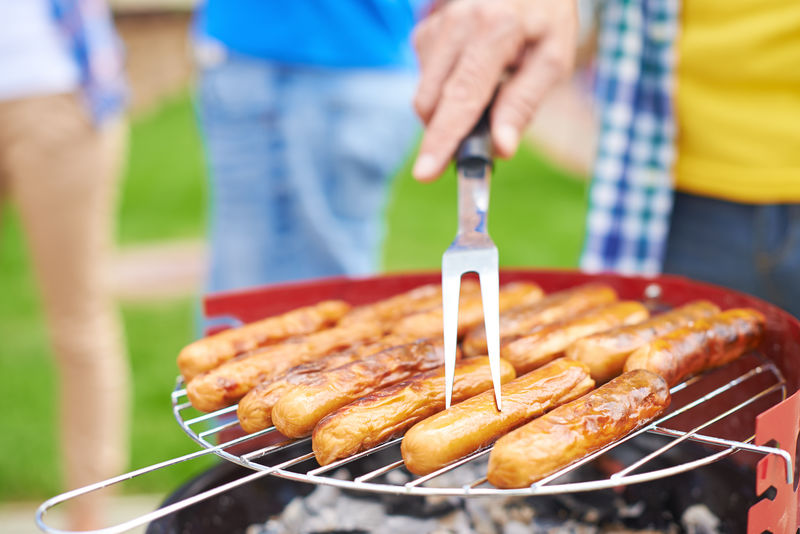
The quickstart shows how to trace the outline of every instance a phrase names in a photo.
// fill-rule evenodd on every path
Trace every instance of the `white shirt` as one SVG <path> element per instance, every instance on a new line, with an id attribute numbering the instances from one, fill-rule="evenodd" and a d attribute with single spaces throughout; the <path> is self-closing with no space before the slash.
<path id="1" fill-rule="evenodd" d="M 0 101 L 31 96 L 65 93 L 75 91 L 79 85 L 79 70 L 54 19 L 50 0 L 0 0 Z"/>

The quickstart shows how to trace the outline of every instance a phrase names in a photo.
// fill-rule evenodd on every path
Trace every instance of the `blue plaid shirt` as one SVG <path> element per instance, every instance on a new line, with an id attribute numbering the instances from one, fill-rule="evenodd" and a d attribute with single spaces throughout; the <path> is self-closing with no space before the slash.
<path id="1" fill-rule="evenodd" d="M 661 271 L 673 199 L 671 169 L 674 159 L 675 128 L 672 103 L 674 59 L 674 49 L 678 28 L 679 0 L 607 0 L 601 12 L 596 89 L 600 113 L 600 137 L 590 190 L 586 237 L 581 262 L 581 268 L 589 272 L 612 271 L 628 274 L 654 275 Z"/>
<path id="2" fill-rule="evenodd" d="M 94 120 L 98 124 L 120 112 L 124 108 L 127 92 L 124 76 L 123 48 L 120 40 L 115 31 L 110 9 L 104 0 L 51 0 L 56 23 L 65 37 L 80 74 L 80 84 L 88 108 Z"/>

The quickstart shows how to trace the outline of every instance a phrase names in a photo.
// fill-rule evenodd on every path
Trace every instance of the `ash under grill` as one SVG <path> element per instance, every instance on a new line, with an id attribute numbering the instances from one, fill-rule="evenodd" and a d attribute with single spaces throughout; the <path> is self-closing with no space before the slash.
<path id="1" fill-rule="evenodd" d="M 735 533 L 745 531 L 748 507 L 757 500 L 752 488 L 753 470 L 728 458 L 701 470 L 693 470 L 670 478 L 629 487 L 576 494 L 561 494 L 532 497 L 479 497 L 468 499 L 438 496 L 412 497 L 347 490 L 324 485 L 314 486 L 268 476 L 203 504 L 151 524 L 146 534 L 195 533 L 218 532 L 221 524 L 229 532 L 252 534 L 330 534 L 335 533 L 406 534 L 434 533 L 438 534 L 611 533 L 620 534 L 647 532 Z M 572 477 L 602 477 L 609 466 L 628 457 L 640 457 L 663 445 L 658 437 L 644 436 L 635 442 L 622 445 L 607 455 L 608 462 L 596 462 L 582 467 Z M 166 504 L 184 499 L 247 473 L 248 469 L 225 462 L 177 491 Z M 653 460 L 662 468 L 703 453 L 696 444 L 685 444 Z M 468 464 L 461 472 L 441 475 L 447 485 L 457 485 L 466 478 L 481 476 L 486 462 L 476 461 Z M 352 462 L 360 469 L 371 469 L 366 458 Z M 353 474 L 339 468 L 334 476 L 352 478 Z M 394 480 L 399 483 L 404 475 L 395 471 Z M 275 454 L 282 460 L 289 459 L 284 452 Z"/>

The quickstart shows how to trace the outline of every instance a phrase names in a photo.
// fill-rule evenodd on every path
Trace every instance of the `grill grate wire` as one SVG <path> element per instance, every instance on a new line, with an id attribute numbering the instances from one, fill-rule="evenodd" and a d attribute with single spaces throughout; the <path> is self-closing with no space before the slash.
<path id="1" fill-rule="evenodd" d="M 225 459 L 257 471 L 268 471 L 274 475 L 292 480 L 356 490 L 395 494 L 463 496 L 482 495 L 546 495 L 569 492 L 589 491 L 650 481 L 684 472 L 716 461 L 739 451 L 781 455 L 785 462 L 787 480 L 791 482 L 793 475 L 790 455 L 783 449 L 753 445 L 754 435 L 740 441 L 699 433 L 704 429 L 770 395 L 780 394 L 780 401 L 786 398 L 786 383 L 779 369 L 765 357 L 752 353 L 748 358 L 754 364 L 738 376 L 673 410 L 629 434 L 526 488 L 514 489 L 499 489 L 489 486 L 484 477 L 479 477 L 464 485 L 434 487 L 425 485 L 445 474 L 485 456 L 491 451 L 491 445 L 427 475 L 416 477 L 404 470 L 402 461 L 392 461 L 355 477 L 342 478 L 341 467 L 388 449 L 399 449 L 401 437 L 322 467 L 313 462 L 313 467 L 307 470 L 288 469 L 313 459 L 313 453 L 301 453 L 278 467 L 255 461 L 267 459 L 269 455 L 294 447 L 308 450 L 310 438 L 288 440 L 244 454 L 235 454 L 226 450 L 230 446 L 216 447 L 210 438 L 238 426 L 236 420 L 219 422 L 213 427 L 199 431 L 194 428 L 198 423 L 212 421 L 232 413 L 236 407 L 230 407 L 199 417 L 184 419 L 181 414 L 187 409 L 182 401 L 186 395 L 180 379 L 172 396 L 174 414 L 181 428 L 198 444 Z M 661 447 L 605 478 L 575 482 L 553 483 L 581 466 L 646 432 L 671 439 Z M 658 469 L 644 470 L 646 464 L 687 440 L 721 448 L 703 457 Z M 717 413 L 708 415 L 701 424 L 685 431 L 663 426 L 678 416 L 697 409 L 708 409 L 710 401 L 732 392 L 738 402 Z M 755 378 L 767 376 L 771 382 L 743 400 L 737 392 Z M 401 484 L 385 480 L 375 480 L 399 468 L 412 479 Z M 673 395 L 702 380 L 707 375 L 699 375 L 671 388 Z M 241 443 L 263 436 L 280 434 L 272 427 L 243 437 Z M 333 471 L 336 476 L 325 476 Z"/>
<path id="2" fill-rule="evenodd" d="M 273 427 L 250 434 L 236 436 L 215 445 L 214 438 L 225 439 L 225 431 L 234 431 L 238 426 L 235 416 L 236 405 L 198 416 L 188 401 L 182 381 L 179 377 L 171 398 L 173 413 L 180 427 L 202 449 L 58 495 L 44 502 L 36 511 L 36 523 L 42 531 L 52 534 L 67 534 L 71 532 L 54 528 L 44 523 L 44 516 L 52 507 L 75 498 L 151 472 L 206 455 L 212 454 L 250 469 L 253 473 L 111 527 L 86 532 L 97 534 L 117 534 L 157 520 L 194 504 L 255 480 L 270 475 L 307 483 L 328 485 L 346 489 L 401 495 L 456 496 L 531 496 L 590 491 L 651 481 L 685 472 L 714 462 L 740 451 L 778 455 L 784 459 L 787 482 L 792 483 L 794 471 L 790 454 L 781 448 L 752 445 L 754 435 L 740 441 L 699 433 L 704 429 L 770 395 L 781 396 L 773 404 L 785 400 L 787 393 L 786 381 L 777 366 L 762 355 L 751 353 L 747 358 L 753 362 L 749 369 L 711 390 L 691 400 L 618 440 L 590 454 L 526 488 L 514 489 L 499 489 L 489 486 L 485 476 L 479 476 L 464 484 L 435 486 L 445 479 L 444 475 L 483 458 L 492 450 L 489 446 L 425 476 L 414 477 L 404 470 L 402 460 L 390 461 L 357 476 L 343 477 L 341 468 L 355 461 L 367 458 L 374 459 L 376 454 L 393 451 L 397 456 L 401 437 L 324 466 L 318 466 L 310 449 L 310 438 L 282 441 L 237 454 L 227 449 L 257 442 L 258 438 L 281 437 Z M 666 444 L 605 478 L 554 483 L 583 465 L 644 433 L 670 438 Z M 648 471 L 642 468 L 686 440 L 701 443 L 720 449 L 699 458 Z M 712 400 L 720 400 L 725 393 L 732 393 L 735 400 L 715 414 L 710 414 L 703 422 L 686 431 L 663 426 L 673 419 L 692 410 L 708 410 Z M 703 381 L 710 372 L 690 379 L 670 389 L 673 395 Z M 760 377 L 771 381 L 755 393 L 744 392 L 744 387 Z M 390 473 L 401 470 L 410 480 L 402 483 L 393 482 Z M 271 455 L 295 451 L 292 457 L 269 463 Z M 292 469 L 311 461 L 312 467 L 305 470 Z"/>

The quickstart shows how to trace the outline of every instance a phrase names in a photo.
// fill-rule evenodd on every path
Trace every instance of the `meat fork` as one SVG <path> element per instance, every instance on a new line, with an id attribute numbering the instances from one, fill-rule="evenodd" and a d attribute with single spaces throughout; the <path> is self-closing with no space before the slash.
<path id="1" fill-rule="evenodd" d="M 462 274 L 475 271 L 479 276 L 489 359 L 497 409 L 501 410 L 499 335 L 499 293 L 498 250 L 488 234 L 489 183 L 493 164 L 488 112 L 488 108 L 471 132 L 462 142 L 456 154 L 456 166 L 458 186 L 458 228 L 456 237 L 442 256 L 443 335 L 444 339 L 446 409 L 451 405 L 456 355 L 460 286 Z"/>

